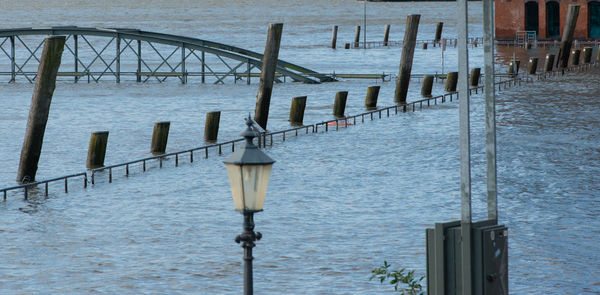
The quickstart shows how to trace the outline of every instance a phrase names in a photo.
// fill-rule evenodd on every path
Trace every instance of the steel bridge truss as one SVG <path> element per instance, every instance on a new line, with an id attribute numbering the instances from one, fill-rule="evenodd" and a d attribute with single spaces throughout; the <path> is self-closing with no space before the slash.
<path id="1" fill-rule="evenodd" d="M 59 79 L 71 79 L 76 83 L 84 79 L 88 82 L 99 82 L 103 80 L 113 80 L 117 83 L 127 80 L 143 83 L 155 81 L 161 83 L 170 78 L 175 79 L 184 84 L 191 78 L 203 83 L 223 84 L 229 82 L 245 81 L 249 85 L 253 77 L 259 77 L 262 65 L 262 55 L 248 50 L 219 43 L 194 38 L 142 31 L 135 29 L 116 29 L 70 27 L 30 28 L 0 30 L 0 75 L 9 77 L 8 82 L 27 81 L 31 83 L 35 81 L 44 40 L 39 36 L 50 35 L 65 35 L 67 38 L 58 75 Z M 300 66 L 279 60 L 276 71 L 276 82 L 296 81 L 307 83 L 315 83 L 335 81 L 332 77 L 320 74 Z"/>

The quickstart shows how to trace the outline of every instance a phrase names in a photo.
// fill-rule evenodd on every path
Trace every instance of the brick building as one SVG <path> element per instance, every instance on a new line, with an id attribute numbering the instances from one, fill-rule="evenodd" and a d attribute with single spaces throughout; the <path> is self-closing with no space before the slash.
<path id="1" fill-rule="evenodd" d="M 560 39 L 566 19 L 569 4 L 580 4 L 580 10 L 574 34 L 574 38 L 579 39 L 600 39 L 600 0 L 495 0 L 495 33 L 497 39 L 514 39 L 517 31 L 536 31 L 538 39 Z"/>

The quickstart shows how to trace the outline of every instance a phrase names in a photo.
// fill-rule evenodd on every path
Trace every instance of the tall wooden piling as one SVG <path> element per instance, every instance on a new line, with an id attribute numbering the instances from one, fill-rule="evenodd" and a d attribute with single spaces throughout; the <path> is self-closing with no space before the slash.
<path id="1" fill-rule="evenodd" d="M 456 92 L 458 79 L 458 72 L 451 72 L 447 73 L 445 85 L 445 91 L 448 92 Z"/>
<path id="2" fill-rule="evenodd" d="M 569 56 L 570 52 L 575 28 L 580 9 L 580 5 L 569 5 L 567 17 L 565 25 L 563 31 L 560 46 L 559 52 L 557 58 L 557 67 L 562 70 L 568 66 Z"/>
<path id="3" fill-rule="evenodd" d="M 255 109 L 255 115 L 254 119 L 263 129 L 267 130 L 267 124 L 271 97 L 276 68 L 282 33 L 283 25 L 282 23 L 271 23 L 268 28 L 268 32 L 263 59 L 262 67 L 257 97 L 257 101 Z"/>
<path id="4" fill-rule="evenodd" d="M 396 84 L 394 99 L 394 102 L 399 103 L 406 103 L 407 94 L 410 81 L 414 52 L 418 30 L 418 26 L 421 15 L 415 14 L 413 15 L 408 15 L 407 17 L 405 33 L 403 41 L 403 45 L 398 77 Z"/>
<path id="5" fill-rule="evenodd" d="M 87 157 L 86 164 L 87 169 L 93 169 L 103 167 L 106 153 L 107 143 L 109 132 L 107 131 L 97 131 L 92 133 L 90 139 Z"/>
<path id="6" fill-rule="evenodd" d="M 536 57 L 531 57 L 529 58 L 528 69 L 528 74 L 531 75 L 535 75 L 537 70 L 538 60 L 538 58 Z"/>
<path id="7" fill-rule="evenodd" d="M 585 47 L 583 50 L 583 62 L 584 64 L 588 64 L 591 63 L 591 62 L 593 47 Z"/>
<path id="8" fill-rule="evenodd" d="M 519 70 L 520 66 L 520 60 L 512 60 L 509 64 L 508 73 L 509 75 L 513 75 L 514 76 L 518 75 Z"/>
<path id="9" fill-rule="evenodd" d="M 554 62 L 555 56 L 554 54 L 546 54 L 546 58 L 544 68 L 544 72 L 551 72 L 553 69 Z"/>
<path id="10" fill-rule="evenodd" d="M 469 81 L 469 85 L 475 87 L 477 87 L 480 79 L 481 68 L 472 68 L 470 74 Z"/>
<path id="11" fill-rule="evenodd" d="M 427 50 L 428 46 L 428 45 L 425 41 L 422 45 L 422 49 L 425 50 Z"/>
<path id="12" fill-rule="evenodd" d="M 422 82 L 421 93 L 422 97 L 432 97 L 432 88 L 434 80 L 434 76 L 432 75 L 424 75 L 423 78 Z"/>
<path id="13" fill-rule="evenodd" d="M 579 49 L 575 49 L 571 51 L 571 65 L 575 66 L 578 65 L 579 65 L 580 55 L 580 51 Z"/>
<path id="14" fill-rule="evenodd" d="M 377 108 L 377 103 L 380 86 L 370 86 L 369 88 L 368 86 L 365 102 L 365 106 L 368 110 L 372 110 Z"/>
<path id="15" fill-rule="evenodd" d="M 298 97 L 293 97 L 290 109 L 289 120 L 291 125 L 296 126 L 302 126 L 303 124 L 303 119 L 306 105 L 307 97 L 308 96 L 302 96 Z"/>
<path id="16" fill-rule="evenodd" d="M 436 39 L 434 39 L 436 43 L 439 43 L 441 39 L 443 26 L 444 23 L 442 22 L 438 22 L 436 27 L 435 38 Z"/>
<path id="17" fill-rule="evenodd" d="M 221 111 L 214 111 L 212 112 L 208 112 L 206 116 L 205 124 L 204 139 L 206 142 L 213 143 L 217 141 L 220 122 L 220 117 Z"/>
<path id="18" fill-rule="evenodd" d="M 150 152 L 154 155 L 158 155 L 166 153 L 166 148 L 168 140 L 168 136 L 170 127 L 170 121 L 163 121 L 161 122 L 155 122 L 152 135 Z"/>
<path id="19" fill-rule="evenodd" d="M 338 30 L 338 26 L 336 25 L 334 25 L 332 29 L 332 36 L 331 47 L 332 49 L 336 49 L 337 36 Z"/>
<path id="20" fill-rule="evenodd" d="M 337 118 L 339 118 L 344 117 L 346 104 L 347 101 L 348 91 L 341 91 L 337 92 L 334 100 L 333 115 Z"/>
<path id="21" fill-rule="evenodd" d="M 17 174 L 17 181 L 21 183 L 31 182 L 35 181 L 39 161 L 42 147 L 45 130 L 52 98 L 55 87 L 57 74 L 61 62 L 61 58 L 66 38 L 65 36 L 51 36 L 46 38 L 39 64 L 36 81 L 33 93 L 32 98 L 25 135 L 22 147 L 19 166 Z"/>
<path id="22" fill-rule="evenodd" d="M 388 23 L 386 26 L 385 24 L 385 29 L 383 42 L 383 46 L 388 46 L 389 38 L 390 29 L 390 25 Z"/>
<path id="23" fill-rule="evenodd" d="M 361 28 L 360 26 L 356 26 L 355 30 L 354 47 L 357 48 L 359 47 L 360 36 L 360 32 Z"/>

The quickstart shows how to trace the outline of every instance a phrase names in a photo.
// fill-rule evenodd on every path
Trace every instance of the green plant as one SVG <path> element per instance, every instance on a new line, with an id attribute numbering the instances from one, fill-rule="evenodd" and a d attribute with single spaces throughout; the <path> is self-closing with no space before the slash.
<path id="1" fill-rule="evenodd" d="M 372 275 L 369 280 L 376 278 L 383 284 L 386 279 L 391 278 L 390 284 L 394 286 L 395 291 L 399 291 L 403 295 L 423 295 L 421 282 L 424 278 L 424 275 L 417 279 L 415 276 L 415 271 L 413 270 L 408 271 L 404 268 L 397 270 L 390 270 L 390 266 L 385 260 L 383 266 L 372 270 Z M 398 285 L 403 284 L 403 287 Z"/>

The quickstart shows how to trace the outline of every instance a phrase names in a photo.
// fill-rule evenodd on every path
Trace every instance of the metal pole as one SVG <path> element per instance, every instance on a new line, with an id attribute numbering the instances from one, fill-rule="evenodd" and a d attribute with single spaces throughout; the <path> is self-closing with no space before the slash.
<path id="1" fill-rule="evenodd" d="M 201 83 L 205 84 L 205 52 L 204 50 L 202 51 L 201 52 L 202 65 L 201 70 Z"/>
<path id="2" fill-rule="evenodd" d="M 74 83 L 77 83 L 79 78 L 78 73 L 78 35 L 73 35 L 74 45 L 74 73 L 75 71 Z"/>
<path id="3" fill-rule="evenodd" d="M 469 106 L 468 64 L 468 7 L 467 0 L 458 0 L 457 11 L 458 22 L 459 76 L 458 82 L 459 94 L 459 125 L 460 161 L 460 184 L 461 206 L 461 229 L 462 279 L 463 295 L 472 295 L 471 240 L 471 186 L 470 163 L 470 129 Z"/>
<path id="4" fill-rule="evenodd" d="M 362 18 L 364 18 L 363 22 L 364 26 L 363 43 L 363 48 L 366 49 L 366 36 L 367 32 L 366 19 L 366 6 L 367 0 L 363 0 L 364 6 L 364 14 L 363 12 L 364 17 Z"/>
<path id="5" fill-rule="evenodd" d="M 181 49 L 181 72 L 182 76 L 181 80 L 182 84 L 185 84 L 186 82 L 186 77 L 185 58 L 185 46 L 182 42 Z"/>
<path id="6" fill-rule="evenodd" d="M 116 39 L 116 74 L 115 72 L 116 78 L 116 83 L 120 83 L 120 55 L 121 51 L 120 48 L 121 42 L 121 38 L 119 34 L 117 34 Z"/>
<path id="7" fill-rule="evenodd" d="M 15 38 L 14 36 L 10 36 L 11 48 L 11 78 L 10 82 L 15 82 L 16 80 L 16 74 L 15 70 L 16 66 L 15 55 Z"/>
<path id="8" fill-rule="evenodd" d="M 493 0 L 483 0 L 484 31 L 484 74 L 486 122 L 486 154 L 487 176 L 487 205 L 488 219 L 493 220 L 498 220 L 497 192 L 497 179 L 496 156 L 496 136 L 495 105 L 495 89 L 494 84 L 495 80 L 494 67 L 494 19 Z"/>
<path id="9" fill-rule="evenodd" d="M 253 212 L 244 212 L 243 215 L 244 215 L 243 232 L 235 238 L 236 243 L 241 243 L 241 245 L 244 249 L 244 295 L 253 295 L 253 280 L 252 263 L 253 259 L 252 254 L 252 249 L 255 245 L 255 241 L 261 239 L 262 235 L 260 232 L 254 232 Z"/>
<path id="10" fill-rule="evenodd" d="M 141 82 L 141 74 L 142 56 L 141 58 L 142 50 L 142 42 L 141 40 L 137 40 L 137 48 L 138 52 L 137 57 L 138 55 L 137 71 L 137 75 L 136 80 L 138 83 Z"/>

